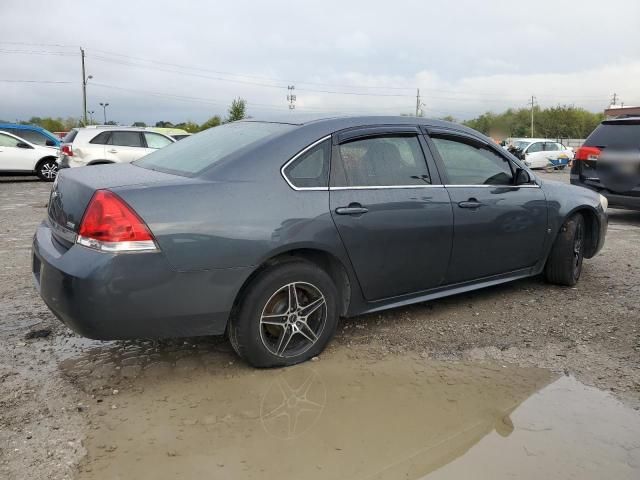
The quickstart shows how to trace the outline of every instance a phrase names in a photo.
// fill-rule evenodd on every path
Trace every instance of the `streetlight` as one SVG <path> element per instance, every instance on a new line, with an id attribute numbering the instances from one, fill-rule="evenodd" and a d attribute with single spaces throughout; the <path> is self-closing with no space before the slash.
<path id="1" fill-rule="evenodd" d="M 88 113 L 90 116 L 90 122 L 93 126 L 94 122 L 94 119 L 93 114 L 94 116 L 95 111 L 91 110 L 93 111 L 88 111 Z"/>
<path id="2" fill-rule="evenodd" d="M 87 85 L 89 80 L 93 78 L 92 74 L 86 77 L 83 76 L 83 96 L 84 118 L 84 122 L 86 126 L 87 120 Z"/>
<path id="3" fill-rule="evenodd" d="M 109 103 L 102 103 L 102 101 L 99 105 L 103 107 L 104 121 L 104 125 L 106 125 L 107 124 L 106 109 L 109 105 Z"/>

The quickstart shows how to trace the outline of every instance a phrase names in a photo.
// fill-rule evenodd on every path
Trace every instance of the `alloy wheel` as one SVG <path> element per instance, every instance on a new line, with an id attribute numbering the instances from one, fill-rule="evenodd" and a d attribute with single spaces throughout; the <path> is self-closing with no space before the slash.
<path id="1" fill-rule="evenodd" d="M 584 230 L 582 222 L 578 222 L 576 226 L 576 230 L 574 240 L 573 251 L 573 255 L 574 275 L 577 279 L 580 273 L 582 261 L 582 253 L 584 241 Z"/>
<path id="2" fill-rule="evenodd" d="M 263 344 L 271 354 L 281 357 L 291 357 L 299 355 L 307 351 L 315 345 L 320 337 L 327 321 L 327 305 L 325 297 L 317 287 L 307 282 L 292 282 L 278 289 L 267 301 L 260 317 L 260 333 Z"/>
<path id="3" fill-rule="evenodd" d="M 45 162 L 40 168 L 40 172 L 42 176 L 48 180 L 51 180 L 55 178 L 57 174 L 58 168 L 57 164 L 54 162 Z"/>

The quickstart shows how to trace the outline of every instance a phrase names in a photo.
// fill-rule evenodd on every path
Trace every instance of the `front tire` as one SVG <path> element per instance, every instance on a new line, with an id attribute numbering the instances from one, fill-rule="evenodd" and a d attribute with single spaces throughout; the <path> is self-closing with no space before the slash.
<path id="1" fill-rule="evenodd" d="M 334 334 L 339 319 L 338 304 L 338 292 L 330 276 L 318 266 L 304 261 L 290 261 L 270 268 L 261 273 L 252 281 L 241 300 L 237 314 L 231 319 L 228 334 L 231 344 L 240 357 L 255 367 L 272 367 L 293 365 L 307 360 L 321 353 Z"/>
<path id="2" fill-rule="evenodd" d="M 36 174 L 41 180 L 49 182 L 53 182 L 57 176 L 58 170 L 58 166 L 55 159 L 43 159 L 38 165 L 36 169 Z"/>
<path id="3" fill-rule="evenodd" d="M 561 228 L 555 241 L 545 267 L 545 277 L 548 282 L 560 285 L 570 286 L 574 286 L 579 279 L 581 272 L 584 255 L 585 229 L 585 221 L 582 214 L 576 213 L 567 220 Z"/>

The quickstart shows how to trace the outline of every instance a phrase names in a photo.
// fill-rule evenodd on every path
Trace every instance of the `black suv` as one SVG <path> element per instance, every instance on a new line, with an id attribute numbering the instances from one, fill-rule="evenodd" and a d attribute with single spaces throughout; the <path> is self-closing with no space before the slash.
<path id="1" fill-rule="evenodd" d="M 571 171 L 570 183 L 592 189 L 607 197 L 610 206 L 640 210 L 640 117 L 630 117 L 617 119 L 605 120 L 588 136 L 583 145 L 576 152 Z"/>

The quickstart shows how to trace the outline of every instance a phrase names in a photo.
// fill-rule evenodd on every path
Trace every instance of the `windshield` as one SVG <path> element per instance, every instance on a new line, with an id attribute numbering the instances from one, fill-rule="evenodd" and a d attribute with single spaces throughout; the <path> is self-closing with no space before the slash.
<path id="1" fill-rule="evenodd" d="M 212 128 L 196 135 L 191 136 L 148 155 L 134 163 L 141 167 L 182 175 L 193 176 L 208 168 L 225 157 L 251 144 L 272 136 L 283 133 L 295 127 L 285 124 L 257 122 L 237 122 Z"/>

